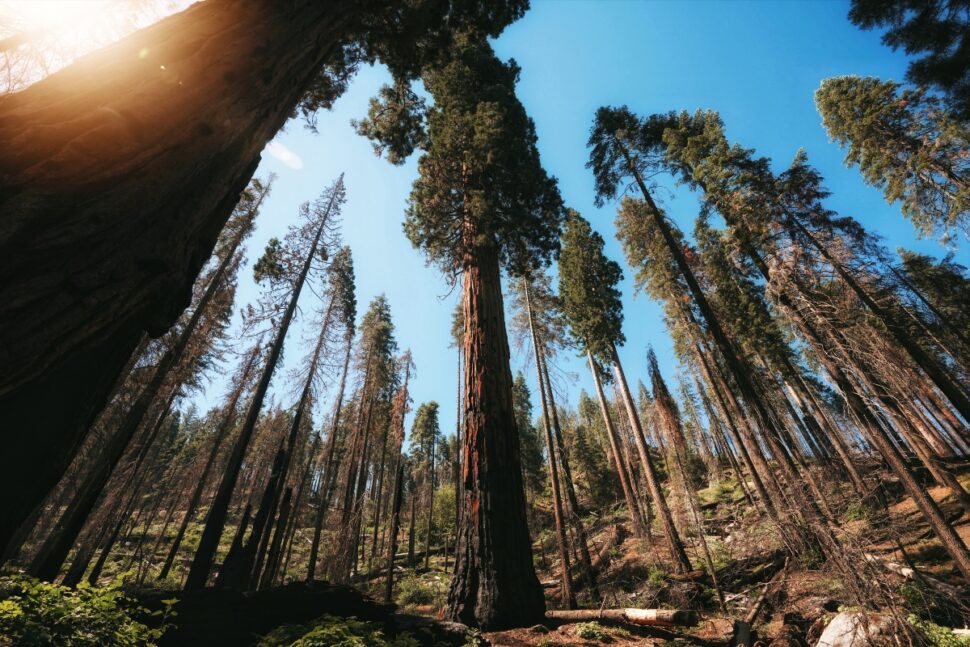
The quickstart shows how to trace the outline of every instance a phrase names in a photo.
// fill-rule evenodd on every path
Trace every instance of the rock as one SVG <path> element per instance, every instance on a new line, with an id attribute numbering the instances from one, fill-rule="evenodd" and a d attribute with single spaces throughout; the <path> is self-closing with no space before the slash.
<path id="1" fill-rule="evenodd" d="M 816 647 L 874 647 L 883 643 L 885 638 L 891 638 L 894 634 L 893 622 L 891 618 L 877 614 L 857 612 L 842 612 L 835 616 L 828 624 L 819 638 Z"/>
<path id="2" fill-rule="evenodd" d="M 541 624 L 537 624 L 529 628 L 529 632 L 535 634 L 549 634 L 549 628 Z"/>
<path id="3" fill-rule="evenodd" d="M 822 603 L 821 606 L 825 611 L 832 613 L 838 612 L 839 609 L 842 604 L 839 600 L 829 599 Z"/>

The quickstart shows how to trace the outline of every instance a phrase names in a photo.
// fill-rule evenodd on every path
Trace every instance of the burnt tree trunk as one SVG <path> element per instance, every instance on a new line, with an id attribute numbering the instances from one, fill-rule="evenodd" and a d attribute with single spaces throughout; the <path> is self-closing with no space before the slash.
<path id="1" fill-rule="evenodd" d="M 326 59 L 348 38 L 358 14 L 351 1 L 284 3 L 264 1 L 200 3 L 87 56 L 25 90 L 0 98 L 0 212 L 4 213 L 0 229 L 0 299 L 5 305 L 0 320 L 0 417 L 8 429 L 31 429 L 31 433 L 7 433 L 0 465 L 0 545 L 57 482 L 144 330 L 157 337 L 169 328 L 189 302 L 192 285 L 239 196 L 258 165 L 262 149 L 284 123 Z M 58 407 L 47 406 L 51 393 L 58 393 Z"/>
<path id="2" fill-rule="evenodd" d="M 498 251 L 492 244 L 469 245 L 464 259 L 463 302 L 465 329 L 463 342 L 466 367 L 464 379 L 465 429 L 462 445 L 463 517 L 458 539 L 457 558 L 449 596 L 447 616 L 451 619 L 490 630 L 534 624 L 542 619 L 545 604 L 542 589 L 534 570 L 526 512 L 518 435 L 512 401 L 512 381 L 505 324 Z"/>

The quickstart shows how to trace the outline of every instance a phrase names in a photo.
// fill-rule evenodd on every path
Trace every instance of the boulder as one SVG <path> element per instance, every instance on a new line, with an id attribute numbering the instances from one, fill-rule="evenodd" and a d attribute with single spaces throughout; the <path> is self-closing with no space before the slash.
<path id="1" fill-rule="evenodd" d="M 875 647 L 883 644 L 895 634 L 894 621 L 889 617 L 871 613 L 853 612 L 841 612 L 832 619 L 825 628 L 818 640 L 815 647 Z"/>

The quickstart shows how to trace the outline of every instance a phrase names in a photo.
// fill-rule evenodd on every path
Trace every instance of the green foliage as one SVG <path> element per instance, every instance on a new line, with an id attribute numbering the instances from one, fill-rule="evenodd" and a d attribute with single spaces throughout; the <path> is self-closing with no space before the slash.
<path id="1" fill-rule="evenodd" d="M 578 623 L 576 626 L 576 635 L 585 640 L 596 640 L 600 641 L 605 639 L 609 636 L 603 629 L 599 623 L 595 621 L 588 621 L 590 622 Z"/>
<path id="2" fill-rule="evenodd" d="M 26 647 L 51 645 L 102 646 L 154 645 L 167 628 L 164 624 L 159 628 L 150 628 L 138 619 L 146 619 L 152 615 L 171 616 L 173 612 L 153 614 L 138 606 L 121 591 L 121 577 L 106 587 L 92 587 L 84 582 L 74 589 L 19 575 L 0 576 L 0 642 Z M 168 600 L 165 605 L 170 608 L 175 601 Z"/>
<path id="3" fill-rule="evenodd" d="M 654 565 L 650 565 L 647 570 L 646 585 L 653 590 L 660 590 L 667 586 L 667 572 L 658 566 Z"/>
<path id="4" fill-rule="evenodd" d="M 970 638 L 956 636 L 950 628 L 938 625 L 930 621 L 921 619 L 920 617 L 914 614 L 910 614 L 907 618 L 907 622 L 914 627 L 922 632 L 929 641 L 930 644 L 936 647 L 965 647 L 970 645 Z"/>
<path id="5" fill-rule="evenodd" d="M 970 32 L 967 27 L 970 22 L 970 6 L 963 0 L 903 0 L 892 2 L 881 0 L 853 0 L 849 15 L 850 20 L 862 29 L 886 28 L 881 42 L 895 50 L 901 48 L 909 55 L 924 54 L 909 63 L 907 78 L 915 85 L 934 85 L 945 93 L 950 107 L 962 118 L 970 121 Z"/>
<path id="6" fill-rule="evenodd" d="M 301 625 L 283 625 L 266 636 L 258 643 L 259 647 L 418 647 L 422 644 L 407 632 L 392 638 L 387 637 L 377 623 L 370 623 L 351 618 L 346 618 L 324 615 L 312 623 Z"/>
<path id="7" fill-rule="evenodd" d="M 397 594 L 396 603 L 403 607 L 427 606 L 425 605 L 440 606 L 444 603 L 444 592 L 443 587 L 437 587 L 427 580 L 413 573 L 408 573 L 396 585 Z"/>
<path id="8" fill-rule="evenodd" d="M 438 60 L 422 69 L 421 77 L 435 104 L 424 110 L 410 92 L 399 86 L 382 91 L 382 97 L 372 105 L 370 117 L 358 125 L 358 130 L 376 142 L 375 147 L 386 152 L 397 163 L 418 145 L 425 151 L 418 161 L 419 175 L 410 194 L 404 230 L 412 244 L 426 253 L 428 260 L 450 275 L 463 271 L 471 254 L 486 249 L 498 253 L 505 266 L 516 275 L 545 263 L 558 246 L 558 233 L 562 218 L 562 202 L 555 180 L 545 173 L 539 159 L 534 125 L 514 93 L 520 68 L 513 62 L 503 63 L 495 55 L 482 32 L 470 31 L 457 34 Z"/>
<path id="9" fill-rule="evenodd" d="M 522 373 L 518 372 L 514 380 L 512 389 L 515 417 L 520 439 L 520 452 L 523 477 L 526 484 L 533 493 L 541 491 L 544 481 L 542 445 L 538 431 L 533 423 L 533 410 L 529 388 Z"/>
<path id="10" fill-rule="evenodd" d="M 355 293 L 355 277 L 353 259 L 350 247 L 345 245 L 335 253 L 331 262 L 328 280 L 329 284 L 329 291 L 339 310 L 341 323 L 344 325 L 346 338 L 350 338 L 354 336 L 357 303 Z"/>
<path id="11" fill-rule="evenodd" d="M 888 203 L 901 202 L 903 214 L 912 221 L 921 235 L 941 234 L 947 239 L 957 228 L 966 230 L 970 223 L 970 131 L 970 125 L 954 120 L 939 104 L 939 100 L 922 90 L 901 89 L 899 84 L 871 77 L 843 76 L 826 79 L 815 93 L 816 104 L 830 137 L 847 150 L 845 161 L 848 166 L 858 166 L 867 183 L 882 190 Z"/>
<path id="12" fill-rule="evenodd" d="M 573 210 L 568 210 L 565 229 L 562 238 L 562 248 L 559 260 L 559 290 L 564 315 L 573 336 L 582 347 L 601 360 L 612 361 L 613 347 L 625 341 L 621 328 L 623 316 L 619 290 L 616 286 L 622 278 L 622 271 L 619 265 L 604 254 L 604 242 L 599 233 L 593 231 L 589 223 Z"/>
<path id="13" fill-rule="evenodd" d="M 258 284 L 264 281 L 275 282 L 281 280 L 285 274 L 285 268 L 283 262 L 283 257 L 285 253 L 282 242 L 275 237 L 270 239 L 266 247 L 262 256 L 258 259 L 253 268 L 254 279 Z"/>

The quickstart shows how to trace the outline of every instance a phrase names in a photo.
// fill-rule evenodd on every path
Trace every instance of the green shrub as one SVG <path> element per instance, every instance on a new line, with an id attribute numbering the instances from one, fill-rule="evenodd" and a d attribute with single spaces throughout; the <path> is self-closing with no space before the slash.
<path id="1" fill-rule="evenodd" d="M 433 605 L 440 606 L 443 602 L 441 593 L 432 584 L 421 578 L 412 574 L 408 574 L 397 583 L 397 596 L 396 600 L 399 605 L 404 607 L 411 606 Z"/>
<path id="2" fill-rule="evenodd" d="M 345 618 L 325 615 L 306 625 L 282 625 L 259 641 L 259 647 L 420 647 L 420 643 L 409 634 L 404 633 L 394 638 L 386 637 L 378 624 L 360 621 L 355 618 Z"/>
<path id="3" fill-rule="evenodd" d="M 911 625 L 922 632 L 928 639 L 931 645 L 938 647 L 967 647 L 970 643 L 970 639 L 956 636 L 951 629 L 936 624 L 927 620 L 923 620 L 914 614 L 909 614 L 907 620 Z"/>
<path id="4" fill-rule="evenodd" d="M 0 576 L 0 644 L 28 647 L 53 645 L 88 646 L 106 646 L 155 645 L 167 627 L 150 628 L 137 619 L 163 614 L 159 612 L 152 613 L 138 606 L 121 591 L 121 577 L 106 587 L 95 587 L 82 583 L 75 589 L 45 582 L 21 575 Z M 170 611 L 165 616 L 174 614 Z"/>
<path id="5" fill-rule="evenodd" d="M 607 635 L 597 621 L 591 621 L 587 622 L 576 624 L 576 632 L 577 636 L 585 640 L 601 640 L 606 639 Z"/>

